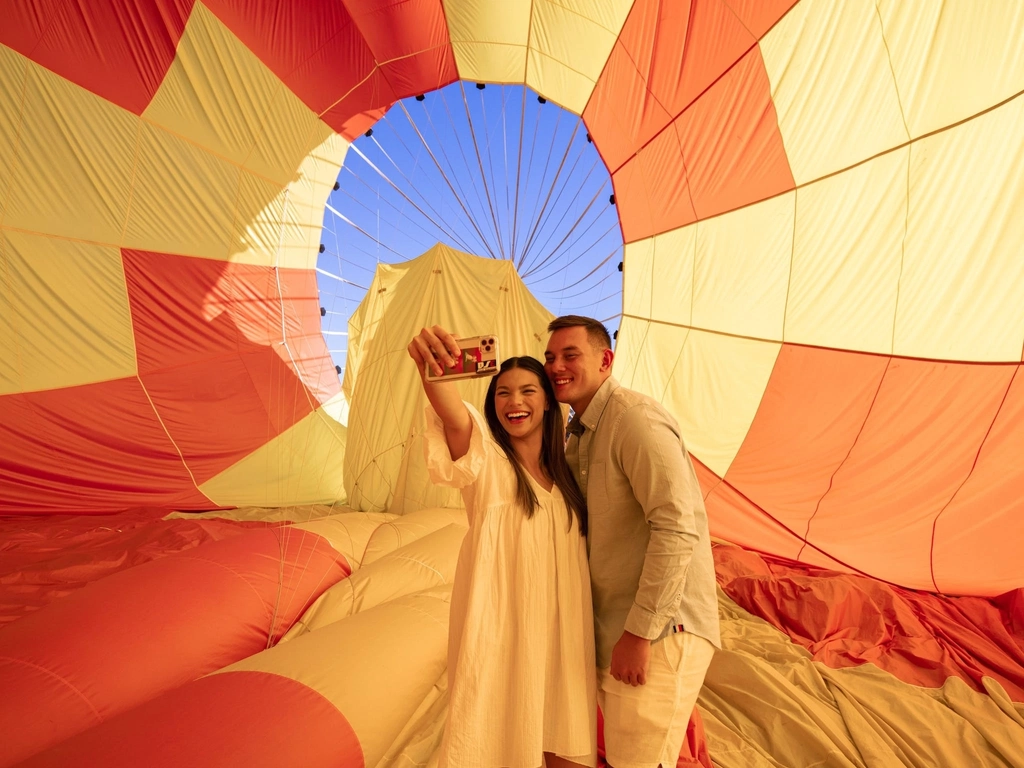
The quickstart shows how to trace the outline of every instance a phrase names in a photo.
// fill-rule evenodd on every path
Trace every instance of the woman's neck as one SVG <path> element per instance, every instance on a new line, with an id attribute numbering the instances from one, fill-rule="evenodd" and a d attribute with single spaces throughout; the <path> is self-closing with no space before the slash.
<path id="1" fill-rule="evenodd" d="M 542 467 L 542 459 L 541 455 L 543 443 L 543 435 L 538 431 L 523 439 L 512 438 L 512 445 L 520 462 L 524 468 L 538 479 L 546 475 Z"/>

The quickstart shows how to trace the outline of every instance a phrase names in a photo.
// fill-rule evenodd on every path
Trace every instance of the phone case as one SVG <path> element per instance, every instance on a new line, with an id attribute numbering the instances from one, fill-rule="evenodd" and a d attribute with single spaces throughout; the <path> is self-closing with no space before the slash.
<path id="1" fill-rule="evenodd" d="M 463 339 L 457 339 L 457 343 L 462 351 L 460 358 L 455 361 L 455 365 L 451 367 L 443 366 L 443 373 L 439 376 L 434 373 L 431 367 L 427 367 L 426 377 L 427 381 L 446 381 L 495 375 L 498 370 L 498 339 L 494 334 Z"/>

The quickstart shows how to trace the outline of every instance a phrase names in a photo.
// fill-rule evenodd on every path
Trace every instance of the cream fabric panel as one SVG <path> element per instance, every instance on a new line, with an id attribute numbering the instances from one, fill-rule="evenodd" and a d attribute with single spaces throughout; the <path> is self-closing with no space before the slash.
<path id="1" fill-rule="evenodd" d="M 332 703 L 346 718 L 359 738 L 365 766 L 376 766 L 388 748 L 413 716 L 447 666 L 447 648 L 450 589 L 442 587 L 397 599 L 347 618 L 250 657 L 214 674 L 228 674 L 238 671 L 260 671 L 281 675 L 307 685 Z"/>
<path id="2" fill-rule="evenodd" d="M 797 190 L 796 219 L 792 269 L 784 335 L 787 342 L 880 353 L 891 353 L 907 211 L 907 184 L 910 147 L 883 155 L 865 164 Z"/>
<path id="3" fill-rule="evenodd" d="M 983 111 L 1024 90 L 1024 4 L 1016 0 L 950 0 L 909 3 L 902 0 L 878 0 L 878 9 L 892 66 L 911 135 L 915 137 L 943 128 Z"/>
<path id="4" fill-rule="evenodd" d="M 780 343 L 746 339 L 692 329 L 657 324 L 625 316 L 619 333 L 614 374 L 624 384 L 659 399 L 678 420 L 688 450 L 719 476 L 724 476 L 741 445 L 754 418 L 781 347 Z"/>
<path id="5" fill-rule="evenodd" d="M 772 95 L 789 162 L 798 185 L 847 167 L 909 140 L 874 0 L 801 0 L 769 31 L 759 44 L 771 85 Z"/>
<path id="6" fill-rule="evenodd" d="M 296 523 L 293 528 L 310 532 L 326 539 L 334 549 L 343 555 L 353 571 L 358 571 L 361 567 L 367 545 L 381 527 L 399 518 L 395 515 L 388 513 L 369 513 L 353 511 L 340 506 L 337 514 Z"/>
<path id="7" fill-rule="evenodd" d="M 137 151 L 139 120 L 136 116 L 35 64 L 29 63 L 24 91 L 24 107 L 3 221 L 4 226 L 53 235 L 115 245 L 120 243 L 129 203 L 133 168 Z M 18 114 L 20 103 L 12 114 Z"/>
<path id="8" fill-rule="evenodd" d="M 1019 97 L 999 109 L 912 144 L 910 158 L 910 202 L 905 253 L 896 319 L 895 354 L 958 360 L 1020 361 L 1024 344 L 1024 198 L 1024 98 Z"/>
<path id="9" fill-rule="evenodd" d="M 501 3 L 490 0 L 444 0 L 444 10 L 457 68 L 460 78 L 474 81 L 502 83 L 523 82 L 526 69 L 526 56 L 530 24 L 531 0 L 505 0 Z"/>
<path id="10" fill-rule="evenodd" d="M 0 224 L 4 219 L 5 207 L 14 167 L 15 155 L 19 145 L 22 128 L 22 110 L 24 105 L 26 83 L 30 66 L 28 59 L 0 44 Z"/>
<path id="11" fill-rule="evenodd" d="M 782 340 L 783 328 L 793 241 L 795 191 L 781 195 L 695 224 L 697 232 L 692 315 L 694 327 L 762 339 Z"/>
<path id="12" fill-rule="evenodd" d="M 634 1 L 631 0 L 533 0 L 529 55 L 526 83 L 536 91 L 576 114 L 582 114 Z"/>
<path id="13" fill-rule="evenodd" d="M 6 230 L 0 232 L 0 394 L 62 388 L 136 375 L 137 370 L 130 312 L 119 248 Z"/>
<path id="14" fill-rule="evenodd" d="M 199 490 L 219 506 L 279 506 L 325 502 L 344 503 L 343 467 L 346 444 L 346 429 L 325 413 L 322 406 L 238 462 L 201 485 Z"/>
<path id="15" fill-rule="evenodd" d="M 541 358 L 547 341 L 546 325 L 553 316 L 529 293 L 509 261 L 472 256 L 438 244 L 421 256 L 398 265 L 380 265 L 368 292 L 350 321 L 348 354 L 344 382 L 345 395 L 351 404 L 344 477 L 350 506 L 366 510 L 388 510 L 401 514 L 432 506 L 462 506 L 459 492 L 435 486 L 427 476 L 422 447 L 424 397 L 417 372 L 406 351 L 410 338 L 426 325 L 440 324 L 460 336 L 494 333 L 499 337 L 499 357 L 528 354 Z M 459 391 L 468 402 L 482 407 L 488 380 L 460 382 Z"/>
<path id="16" fill-rule="evenodd" d="M 687 226 L 640 241 L 626 244 L 624 250 L 623 283 L 623 310 L 625 314 L 673 323 L 689 325 L 692 321 L 693 269 L 697 238 L 697 227 Z"/>

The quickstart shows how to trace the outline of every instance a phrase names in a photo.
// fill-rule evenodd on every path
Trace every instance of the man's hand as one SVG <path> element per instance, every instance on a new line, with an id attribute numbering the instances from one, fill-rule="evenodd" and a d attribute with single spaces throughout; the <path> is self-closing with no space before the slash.
<path id="1" fill-rule="evenodd" d="M 632 686 L 645 685 L 651 650 L 651 641 L 628 632 L 625 630 L 613 649 L 610 673 L 614 679 Z"/>

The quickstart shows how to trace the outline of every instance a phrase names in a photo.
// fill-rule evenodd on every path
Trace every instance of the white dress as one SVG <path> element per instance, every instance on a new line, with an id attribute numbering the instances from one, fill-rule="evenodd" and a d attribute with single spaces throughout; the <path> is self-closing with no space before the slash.
<path id="1" fill-rule="evenodd" d="M 550 493 L 530 478 L 540 506 L 531 519 L 515 504 L 516 478 L 510 463 L 491 435 L 483 417 L 469 405 L 474 427 L 468 454 L 452 462 L 439 417 L 428 406 L 425 451 L 428 469 L 434 483 L 461 488 L 469 519 L 469 530 L 461 547 L 452 593 L 448 654 L 449 712 L 440 752 L 439 768 L 539 768 L 547 751 L 591 767 L 596 764 L 596 687 L 593 612 L 585 541 L 574 518 L 571 527 L 566 502 L 556 485 Z"/>

